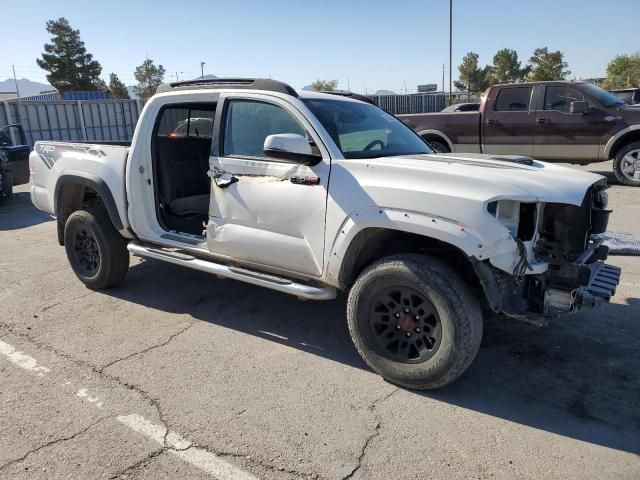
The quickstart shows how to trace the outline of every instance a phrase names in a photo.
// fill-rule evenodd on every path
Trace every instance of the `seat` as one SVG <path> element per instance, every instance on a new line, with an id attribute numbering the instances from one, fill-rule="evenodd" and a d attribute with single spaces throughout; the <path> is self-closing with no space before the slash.
<path id="1" fill-rule="evenodd" d="M 169 202 L 169 207 L 172 213 L 179 215 L 204 214 L 208 214 L 209 209 L 210 193 L 205 194 L 195 195 L 184 197 L 176 198 Z"/>
<path id="2" fill-rule="evenodd" d="M 210 184 L 207 174 L 209 154 L 211 139 L 182 139 L 158 138 L 158 188 L 162 203 L 169 213 L 182 216 L 197 214 L 208 214 L 209 208 Z"/>

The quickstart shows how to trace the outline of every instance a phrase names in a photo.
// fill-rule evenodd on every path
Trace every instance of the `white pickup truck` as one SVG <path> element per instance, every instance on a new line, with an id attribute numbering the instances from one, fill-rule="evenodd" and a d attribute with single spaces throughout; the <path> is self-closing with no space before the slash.
<path id="1" fill-rule="evenodd" d="M 434 154 L 420 137 L 394 117 L 356 94 L 297 92 L 288 85 L 273 80 L 216 79 L 162 85 L 145 106 L 130 146 L 38 141 L 30 157 L 32 174 L 31 198 L 36 207 L 57 217 L 59 243 L 64 246 L 73 271 L 90 288 L 106 288 L 123 280 L 129 266 L 129 253 L 251 283 L 306 299 L 331 300 L 339 290 L 348 292 L 347 320 L 355 346 L 369 366 L 391 382 L 414 389 L 438 388 L 454 380 L 470 365 L 479 348 L 483 329 L 482 306 L 510 317 L 540 319 L 596 306 L 611 299 L 619 280 L 620 270 L 604 263 L 608 249 L 589 237 L 605 230 L 608 219 L 606 184 L 602 176 L 518 157 L 468 154 Z"/>

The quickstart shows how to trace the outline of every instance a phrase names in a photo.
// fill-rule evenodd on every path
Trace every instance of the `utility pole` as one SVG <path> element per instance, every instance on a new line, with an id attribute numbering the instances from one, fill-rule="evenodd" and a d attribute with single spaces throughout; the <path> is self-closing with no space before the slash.
<path id="1" fill-rule="evenodd" d="M 15 86 L 16 92 L 18 97 L 20 97 L 20 93 L 16 76 L 15 69 L 15 67 L 16 66 L 12 65 L 13 74 Z"/>
<path id="2" fill-rule="evenodd" d="M 202 61 L 200 62 L 201 66 L 201 78 L 204 79 L 204 66 L 206 62 L 202 62 Z"/>
<path id="3" fill-rule="evenodd" d="M 453 0 L 449 0 L 449 28 L 449 86 L 449 104 L 453 103 L 452 102 L 452 6 Z"/>
<path id="4" fill-rule="evenodd" d="M 350 91 L 350 80 L 348 76 L 347 79 L 347 91 Z"/>
<path id="5" fill-rule="evenodd" d="M 443 62 L 442 67 L 442 91 L 443 97 L 444 99 L 445 91 L 445 65 Z"/>
<path id="6" fill-rule="evenodd" d="M 403 79 L 404 89 L 405 96 L 407 93 L 406 80 Z"/>
<path id="7" fill-rule="evenodd" d="M 175 73 L 176 81 L 177 82 L 179 82 L 179 78 L 177 70 Z M 183 72 L 180 72 L 180 74 L 183 74 Z"/>

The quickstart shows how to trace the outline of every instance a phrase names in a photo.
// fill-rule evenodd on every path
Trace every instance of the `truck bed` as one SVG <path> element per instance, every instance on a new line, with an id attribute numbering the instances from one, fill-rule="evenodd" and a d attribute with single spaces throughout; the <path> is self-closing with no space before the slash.
<path id="1" fill-rule="evenodd" d="M 457 152 L 480 153 L 480 136 L 481 116 L 481 112 L 455 112 L 451 113 L 430 113 L 398 115 L 398 118 L 428 141 L 430 135 L 439 132 L 441 138 L 443 130 L 446 131 L 446 138 L 450 150 Z"/>

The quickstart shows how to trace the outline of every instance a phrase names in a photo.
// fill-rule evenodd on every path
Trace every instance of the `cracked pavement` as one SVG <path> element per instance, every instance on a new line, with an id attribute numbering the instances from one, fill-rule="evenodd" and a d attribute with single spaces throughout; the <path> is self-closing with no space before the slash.
<path id="1" fill-rule="evenodd" d="M 640 257 L 610 257 L 610 262 L 623 267 L 622 283 L 612 304 L 591 312 L 563 318 L 543 328 L 494 317 L 486 319 L 484 341 L 475 363 L 457 382 L 439 391 L 422 393 L 396 388 L 369 371 L 355 352 L 346 329 L 344 298 L 333 302 L 302 302 L 286 295 L 157 262 L 135 259 L 123 285 L 97 293 L 85 289 L 68 267 L 63 248 L 56 244 L 55 223 L 32 207 L 23 186 L 16 197 L 0 208 L 0 340 L 34 361 L 17 364 L 0 354 L 0 479 L 95 478 L 128 479 L 187 478 L 239 478 L 210 472 L 228 470 L 259 479 L 332 479 L 607 478 L 640 478 Z M 640 235 L 640 190 L 615 185 L 609 192 L 614 211 L 609 230 Z M 606 172 L 609 164 L 595 164 L 590 170 Z M 49 371 L 28 369 L 36 363 Z"/>

